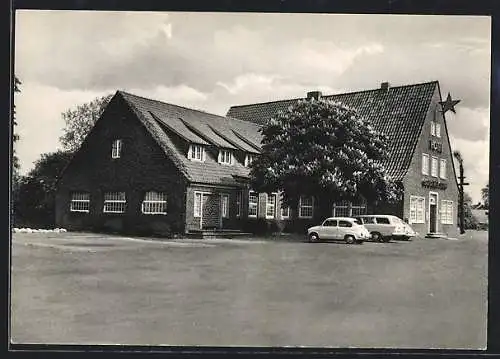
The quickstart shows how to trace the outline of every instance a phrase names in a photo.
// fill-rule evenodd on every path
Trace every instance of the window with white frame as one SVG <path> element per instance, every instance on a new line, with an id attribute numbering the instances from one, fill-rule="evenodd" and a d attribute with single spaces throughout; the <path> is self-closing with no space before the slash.
<path id="1" fill-rule="evenodd" d="M 249 167 L 254 160 L 255 158 L 255 156 L 251 154 L 246 154 L 245 159 L 244 165 L 245 167 Z"/>
<path id="2" fill-rule="evenodd" d="M 424 197 L 416 196 L 410 196 L 410 223 L 425 223 L 425 199 Z"/>
<path id="3" fill-rule="evenodd" d="M 441 203 L 441 223 L 444 224 L 453 224 L 453 201 L 447 200 L 442 200 Z"/>
<path id="4" fill-rule="evenodd" d="M 222 217 L 224 218 L 228 218 L 229 216 L 229 194 L 222 194 L 221 197 L 221 207 Z"/>
<path id="5" fill-rule="evenodd" d="M 219 151 L 218 162 L 222 164 L 231 165 L 233 161 L 233 158 L 232 151 L 223 149 Z"/>
<path id="6" fill-rule="evenodd" d="M 446 179 L 446 159 L 440 159 L 440 178 L 445 179 Z"/>
<path id="7" fill-rule="evenodd" d="M 424 153 L 422 153 L 422 174 L 427 175 L 429 175 L 429 155 Z"/>
<path id="8" fill-rule="evenodd" d="M 257 217 L 258 207 L 258 193 L 254 192 L 249 192 L 249 196 L 248 215 L 250 217 Z"/>
<path id="9" fill-rule="evenodd" d="M 276 210 L 276 201 L 277 195 L 273 193 L 274 194 L 269 194 L 267 195 L 266 208 L 266 218 L 271 219 L 271 218 L 275 218 Z"/>
<path id="10" fill-rule="evenodd" d="M 192 143 L 189 147 L 188 154 L 188 159 L 195 161 L 199 161 L 203 162 L 205 159 L 205 150 L 203 145 L 193 144 Z"/>
<path id="11" fill-rule="evenodd" d="M 167 198 L 166 193 L 153 191 L 150 191 L 145 193 L 144 199 L 142 203 L 141 209 L 143 214 L 158 214 L 167 215 Z"/>
<path id="12" fill-rule="evenodd" d="M 431 162 L 431 176 L 434 177 L 438 177 L 438 159 L 436 157 L 432 157 Z"/>
<path id="13" fill-rule="evenodd" d="M 88 213 L 90 208 L 90 193 L 86 192 L 73 192 L 71 196 L 70 209 L 71 212 L 83 212 Z"/>
<path id="14" fill-rule="evenodd" d="M 290 216 L 290 207 L 288 206 L 284 207 L 282 207 L 281 210 L 281 218 L 284 219 L 288 219 Z"/>
<path id="15" fill-rule="evenodd" d="M 201 209 L 202 197 L 202 193 L 198 192 L 195 192 L 194 195 L 194 217 L 201 217 Z"/>
<path id="16" fill-rule="evenodd" d="M 126 206 L 126 197 L 125 192 L 106 192 L 104 195 L 104 204 L 103 213 L 124 213 Z"/>
<path id="17" fill-rule="evenodd" d="M 431 121 L 431 136 L 435 136 L 436 132 L 436 123 L 433 121 Z"/>
<path id="18" fill-rule="evenodd" d="M 113 159 L 120 158 L 121 156 L 122 145 L 122 141 L 121 139 L 117 139 L 112 142 L 112 154 L 111 154 Z"/>
<path id="19" fill-rule="evenodd" d="M 236 217 L 240 217 L 241 216 L 242 200 L 242 193 L 239 191 L 236 196 Z"/>
<path id="20" fill-rule="evenodd" d="M 435 126 L 435 133 L 436 137 L 440 138 L 441 136 L 441 125 L 438 123 L 436 123 Z"/>
<path id="21" fill-rule="evenodd" d="M 313 197 L 301 196 L 299 199 L 299 218 L 311 218 L 313 217 L 314 207 L 314 201 Z"/>
<path id="22" fill-rule="evenodd" d="M 333 209 L 332 214 L 334 217 L 348 217 L 350 216 L 349 203 L 348 201 L 343 201 L 339 202 L 335 202 L 333 205 Z"/>

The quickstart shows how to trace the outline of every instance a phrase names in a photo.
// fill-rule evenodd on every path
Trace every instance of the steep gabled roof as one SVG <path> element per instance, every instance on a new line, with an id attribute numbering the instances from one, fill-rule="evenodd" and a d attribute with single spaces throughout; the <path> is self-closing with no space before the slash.
<path id="1" fill-rule="evenodd" d="M 214 161 L 198 162 L 189 160 L 186 156 L 177 146 L 173 140 L 175 135 L 187 142 L 220 148 L 236 149 L 240 148 L 252 153 L 258 153 L 259 151 L 235 135 L 233 131 L 243 134 L 260 145 L 261 134 L 259 133 L 260 125 L 233 118 L 229 118 L 141 97 L 119 90 L 115 96 L 121 96 L 141 121 L 167 155 L 177 166 L 187 179 L 193 182 L 213 184 L 224 184 L 233 185 L 238 183 L 238 178 L 246 178 L 249 174 L 249 169 L 238 163 L 230 166 L 220 164 Z"/>
<path id="2" fill-rule="evenodd" d="M 377 89 L 325 96 L 321 98 L 340 102 L 356 109 L 361 116 L 371 121 L 375 128 L 389 137 L 389 160 L 384 164 L 390 176 L 396 180 L 402 180 L 408 169 L 415 149 L 434 93 L 438 85 L 437 81 L 424 83 L 393 87 L 386 89 Z M 262 125 L 281 110 L 285 110 L 291 105 L 304 98 L 236 106 L 232 106 L 226 115 Z"/>

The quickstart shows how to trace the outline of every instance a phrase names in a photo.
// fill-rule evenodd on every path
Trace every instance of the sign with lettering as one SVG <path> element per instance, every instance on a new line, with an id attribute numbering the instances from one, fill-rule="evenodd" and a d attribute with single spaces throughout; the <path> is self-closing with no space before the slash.
<path id="1" fill-rule="evenodd" d="M 436 141 L 431 139 L 430 141 L 429 139 L 429 149 L 436 152 L 441 153 L 442 153 L 442 143 Z"/>
<path id="2" fill-rule="evenodd" d="M 422 186 L 428 188 L 438 189 L 442 189 L 443 190 L 447 188 L 447 183 L 443 182 L 439 182 L 436 180 L 423 180 L 422 182 Z"/>

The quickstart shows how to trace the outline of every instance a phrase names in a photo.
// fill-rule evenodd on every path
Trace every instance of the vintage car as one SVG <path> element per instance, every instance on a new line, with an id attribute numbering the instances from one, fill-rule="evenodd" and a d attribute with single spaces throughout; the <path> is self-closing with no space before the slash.
<path id="1" fill-rule="evenodd" d="M 331 217 L 326 219 L 325 219 L 321 225 L 311 227 L 307 230 L 309 241 L 314 242 L 322 240 L 344 240 L 347 244 L 360 243 L 370 238 L 370 234 L 368 230 L 354 218 L 346 217 Z"/>
<path id="2" fill-rule="evenodd" d="M 416 235 L 415 231 L 410 226 L 397 216 L 391 215 L 361 215 L 354 217 L 358 220 L 367 228 L 371 235 L 371 239 L 375 241 L 386 242 L 392 239 L 399 240 L 409 240 Z"/>

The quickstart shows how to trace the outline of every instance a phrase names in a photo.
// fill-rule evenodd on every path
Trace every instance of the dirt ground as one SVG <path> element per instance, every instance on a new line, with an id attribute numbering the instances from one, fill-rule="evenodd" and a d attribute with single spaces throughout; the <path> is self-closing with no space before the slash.
<path id="1" fill-rule="evenodd" d="M 417 239 L 410 242 L 369 243 L 349 245 L 341 243 L 309 243 L 252 239 L 230 240 L 182 240 L 158 241 L 85 233 L 49 233 L 13 234 L 11 284 L 11 341 L 15 343 L 177 345 L 232 346 L 298 346 L 376 348 L 486 348 L 487 290 L 487 232 L 469 232 L 457 240 Z"/>

